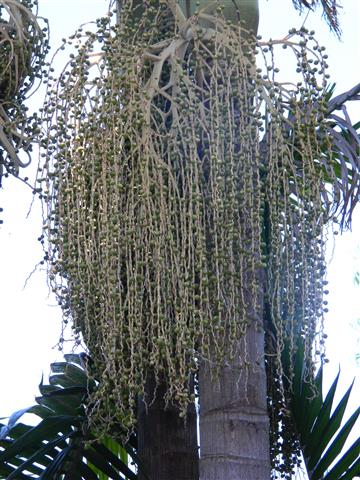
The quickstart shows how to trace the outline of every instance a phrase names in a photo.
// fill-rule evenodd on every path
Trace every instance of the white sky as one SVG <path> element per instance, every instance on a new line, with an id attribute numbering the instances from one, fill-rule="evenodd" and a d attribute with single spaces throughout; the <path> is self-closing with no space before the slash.
<path id="1" fill-rule="evenodd" d="M 48 295 L 45 271 L 38 269 L 23 289 L 24 282 L 34 267 L 42 258 L 42 251 L 37 239 L 41 234 L 41 212 L 37 200 L 30 215 L 26 218 L 32 196 L 23 184 L 13 179 L 4 179 L 4 187 L 0 192 L 0 204 L 5 210 L 0 215 L 5 224 L 0 227 L 0 296 L 1 314 L 0 383 L 2 387 L 0 399 L 0 417 L 32 404 L 43 372 L 47 375 L 49 363 L 57 359 L 62 359 L 62 355 L 54 348 L 60 335 L 61 312 L 54 299 Z M 341 380 L 342 385 L 349 385 L 354 375 L 360 376 L 360 366 L 356 364 L 355 355 L 360 349 L 359 341 L 360 325 L 355 323 L 360 317 L 360 287 L 354 285 L 353 278 L 356 271 L 360 271 L 360 214 L 358 209 L 351 234 L 346 234 L 338 239 L 334 257 L 329 266 L 328 278 L 330 294 L 328 299 L 330 311 L 326 320 L 326 329 L 329 336 L 327 347 L 330 363 L 325 372 L 327 380 L 334 377 L 340 363 L 342 371 Z M 305 26 L 316 31 L 318 40 L 328 49 L 331 80 L 337 83 L 337 94 L 349 89 L 360 81 L 360 27 L 360 0 L 343 0 L 344 8 L 341 17 L 343 36 L 341 42 L 329 32 L 327 25 L 319 20 L 320 15 L 310 15 Z M 106 12 L 109 0 L 40 0 L 40 14 L 50 19 L 51 45 L 56 48 L 61 43 L 61 38 L 69 36 L 81 24 L 94 19 Z M 259 33 L 265 38 L 282 38 L 291 27 L 300 27 L 303 21 L 295 11 L 290 0 L 260 0 L 261 23 Z M 353 409 L 360 397 L 359 377 L 351 402 Z M 354 122 L 360 119 L 360 107 L 352 108 Z M 35 107 L 41 105 L 42 99 L 38 94 L 34 101 Z M 36 169 L 37 160 L 35 158 L 28 174 Z"/>

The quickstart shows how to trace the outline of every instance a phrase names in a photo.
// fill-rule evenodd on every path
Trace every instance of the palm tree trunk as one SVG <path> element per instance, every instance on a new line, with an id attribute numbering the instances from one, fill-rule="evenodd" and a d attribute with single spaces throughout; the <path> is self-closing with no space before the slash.
<path id="1" fill-rule="evenodd" d="M 269 420 L 267 411 L 266 378 L 264 359 L 264 333 L 260 322 L 253 319 L 244 337 L 240 339 L 235 347 L 236 355 L 228 366 L 221 368 L 220 372 L 216 372 L 210 361 L 202 363 L 199 378 L 200 400 L 200 480 L 269 480 L 270 476 Z M 223 4 L 225 8 L 224 13 L 227 19 L 235 23 L 242 20 L 246 29 L 257 33 L 259 15 L 258 0 L 243 1 L 239 0 L 231 1 L 224 0 Z M 248 318 L 254 317 L 250 294 L 248 292 Z M 261 316 L 263 312 L 259 311 L 257 315 Z M 248 231 L 250 237 L 254 232 Z M 249 286 L 252 279 L 248 279 Z"/>
<path id="2" fill-rule="evenodd" d="M 145 404 L 141 398 L 138 403 L 138 456 L 143 466 L 144 476 L 139 470 L 139 480 L 198 480 L 199 459 L 198 454 L 195 404 L 189 407 L 185 420 L 179 416 L 179 409 L 173 405 L 165 406 L 164 395 L 167 387 L 163 384 L 156 387 L 156 399 L 146 408 Z M 151 378 L 146 384 L 146 393 L 151 400 L 155 387 L 155 381 Z"/>
<path id="3" fill-rule="evenodd" d="M 263 357 L 264 347 L 263 333 L 258 331 L 252 325 L 244 338 L 239 343 L 238 356 L 229 367 L 223 367 L 218 377 L 208 362 L 202 365 L 199 378 L 200 396 L 200 480 L 270 480 L 269 433 L 266 399 L 266 377 Z M 244 357 L 246 347 L 247 366 L 241 364 L 238 359 Z"/>

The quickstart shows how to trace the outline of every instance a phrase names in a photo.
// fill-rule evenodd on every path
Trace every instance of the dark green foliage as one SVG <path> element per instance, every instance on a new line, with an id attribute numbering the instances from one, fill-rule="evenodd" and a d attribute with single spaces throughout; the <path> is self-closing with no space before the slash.
<path id="1" fill-rule="evenodd" d="M 287 391 L 289 402 L 288 406 L 295 436 L 298 441 L 305 463 L 308 474 L 310 480 L 350 480 L 360 473 L 360 439 L 358 439 L 343 453 L 343 447 L 350 433 L 354 428 L 360 413 L 360 406 L 355 411 L 344 424 L 344 415 L 353 384 L 349 387 L 335 407 L 333 403 L 337 388 L 340 371 L 334 380 L 327 394 L 323 396 L 323 366 L 318 370 L 312 386 L 306 378 L 303 359 L 304 353 L 301 337 L 298 342 L 298 347 L 292 373 L 293 377 L 293 388 Z M 289 370 L 285 367 L 286 376 L 290 374 Z"/>
<path id="2" fill-rule="evenodd" d="M 334 409 L 332 408 L 334 396 L 336 391 L 339 374 L 338 374 L 324 399 L 322 392 L 322 366 L 315 380 L 317 390 L 314 396 L 310 397 L 307 385 L 301 381 L 300 395 L 297 399 L 293 396 L 293 402 L 296 406 L 293 410 L 295 423 L 299 436 L 301 448 L 303 453 L 310 480 L 340 480 L 351 479 L 356 475 L 360 475 L 360 439 L 356 440 L 333 466 L 333 462 L 342 451 L 344 445 L 360 414 L 360 407 L 354 412 L 345 424 L 341 427 L 352 384 Z M 303 372 L 295 371 L 295 376 L 300 377 Z"/>
<path id="3" fill-rule="evenodd" d="M 51 372 L 48 385 L 41 383 L 39 387 L 41 395 L 36 398 L 36 405 L 14 413 L 9 419 L 6 425 L 1 425 L 0 436 L 0 479 L 28 479 L 38 478 L 52 480 L 57 479 L 86 480 L 110 478 L 114 480 L 134 480 L 138 477 L 128 466 L 128 459 L 136 460 L 134 449 L 136 445 L 136 439 L 133 435 L 127 444 L 121 445 L 113 439 L 107 438 L 95 441 L 88 427 L 83 403 L 88 393 L 96 387 L 96 382 L 87 375 L 86 366 L 86 358 L 84 354 L 76 355 L 65 355 L 65 361 L 51 364 Z M 32 413 L 41 419 L 37 426 L 29 425 L 21 421 L 23 415 Z"/>

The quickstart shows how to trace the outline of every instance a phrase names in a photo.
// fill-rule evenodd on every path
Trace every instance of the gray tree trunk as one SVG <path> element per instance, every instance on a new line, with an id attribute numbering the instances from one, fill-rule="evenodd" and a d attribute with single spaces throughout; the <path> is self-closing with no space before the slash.
<path id="1" fill-rule="evenodd" d="M 165 410 L 164 395 L 166 390 L 165 385 L 159 385 L 155 401 L 146 409 L 144 402 L 140 399 L 138 403 L 138 455 L 143 466 L 146 476 L 139 473 L 139 480 L 199 480 L 199 459 L 197 441 L 197 426 L 195 405 L 189 406 L 185 423 L 183 418 L 180 418 L 178 409 L 170 404 Z M 151 399 L 156 385 L 151 379 L 146 386 L 146 392 Z"/>
<path id="2" fill-rule="evenodd" d="M 270 480 L 269 433 L 269 423 L 266 400 L 266 376 L 263 356 L 264 352 L 264 342 L 263 333 L 256 331 L 255 327 L 251 327 L 243 340 L 239 345 L 239 358 L 243 357 L 245 341 L 247 346 L 247 359 L 251 366 L 241 368 L 241 361 L 235 359 L 230 366 L 222 369 L 218 379 L 214 375 L 208 363 L 204 363 L 201 368 L 199 381 L 200 389 L 200 480 Z"/>

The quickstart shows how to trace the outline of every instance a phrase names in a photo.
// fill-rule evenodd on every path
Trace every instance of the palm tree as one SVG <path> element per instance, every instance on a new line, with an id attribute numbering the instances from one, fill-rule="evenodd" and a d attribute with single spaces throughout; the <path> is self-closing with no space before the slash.
<path id="1" fill-rule="evenodd" d="M 57 135 L 44 140 L 50 157 L 56 152 L 60 168 L 49 174 L 65 187 L 49 208 L 49 233 L 52 244 L 51 258 L 55 275 L 63 274 L 71 288 L 64 292 L 64 284 L 57 291 L 65 313 L 70 312 L 75 322 L 75 328 L 84 335 L 98 371 L 104 371 L 103 388 L 90 400 L 101 406 L 99 416 L 103 416 L 102 407 L 117 405 L 119 409 L 113 412 L 114 417 L 134 411 L 137 393 L 144 395 L 151 413 L 145 419 L 151 426 L 151 414 L 159 415 L 155 388 L 146 391 L 147 372 L 155 373 L 155 383 L 161 392 L 161 385 L 166 385 L 165 396 L 170 405 L 175 397 L 183 414 L 192 398 L 192 389 L 184 381 L 197 367 L 187 355 L 179 356 L 173 364 L 170 358 L 172 349 L 180 352 L 198 350 L 198 340 L 191 344 L 186 343 L 194 332 L 197 318 L 201 319 L 202 340 L 209 340 L 208 349 L 199 353 L 205 357 L 200 365 L 201 443 L 201 478 L 269 478 L 270 470 L 266 400 L 266 384 L 262 316 L 267 318 L 267 352 L 277 356 L 277 379 L 280 383 L 280 393 L 284 396 L 283 372 L 277 347 L 272 351 L 273 341 L 283 343 L 282 312 L 298 309 L 295 299 L 305 279 L 297 269 L 293 278 L 300 279 L 294 287 L 291 302 L 277 301 L 279 292 L 289 291 L 289 284 L 275 291 L 271 282 L 262 283 L 263 273 L 261 264 L 255 268 L 255 261 L 261 263 L 261 254 L 274 264 L 284 250 L 291 259 L 298 259 L 292 245 L 279 243 L 274 248 L 272 241 L 278 227 L 286 229 L 295 224 L 294 219 L 308 216 L 311 202 L 305 183 L 300 185 L 305 197 L 300 197 L 298 187 L 305 165 L 303 152 L 313 148 L 304 142 L 302 128 L 312 118 L 306 103 L 288 102 L 284 111 L 284 103 L 266 83 L 261 85 L 263 100 L 269 112 L 265 141 L 260 145 L 261 159 L 268 158 L 274 145 L 271 139 L 279 140 L 276 122 L 281 121 L 288 142 L 280 148 L 286 150 L 291 146 L 294 163 L 289 166 L 294 173 L 282 184 L 276 206 L 271 201 L 271 186 L 281 179 L 276 170 L 279 166 L 274 163 L 270 174 L 266 169 L 267 163 L 252 165 L 255 141 L 247 144 L 247 172 L 242 166 L 241 175 L 250 191 L 255 184 L 255 194 L 241 198 L 251 215 L 251 222 L 244 216 L 236 221 L 237 246 L 244 243 L 244 251 L 239 264 L 243 272 L 251 271 L 249 275 L 241 278 L 246 287 L 236 291 L 234 297 L 242 297 L 242 326 L 252 319 L 239 341 L 237 328 L 229 319 L 230 348 L 243 362 L 234 361 L 234 354 L 229 365 L 221 367 L 219 376 L 218 341 L 221 330 L 223 285 L 238 285 L 226 275 L 214 280 L 213 264 L 221 273 L 227 266 L 215 250 L 221 245 L 227 246 L 232 255 L 238 256 L 228 236 L 234 218 L 229 216 L 227 226 L 215 223 L 228 209 L 217 210 L 216 201 L 225 202 L 221 189 L 224 184 L 237 195 L 224 166 L 216 166 L 205 152 L 215 148 L 215 134 L 222 125 L 221 106 L 228 97 L 216 97 L 214 90 L 220 90 L 226 79 L 221 61 L 217 64 L 212 48 L 232 48 L 231 30 L 211 11 L 199 16 L 207 43 L 201 45 L 200 64 L 195 61 L 190 46 L 198 33 L 184 15 L 192 5 L 185 1 L 183 11 L 177 3 L 169 1 L 169 9 L 144 14 L 138 1 L 131 5 L 138 8 L 129 14 L 127 2 L 122 2 L 122 14 L 128 21 L 119 36 L 124 52 L 117 50 L 116 38 L 110 41 L 106 21 L 98 21 L 99 33 L 96 39 L 103 43 L 105 65 L 100 65 L 100 75 L 89 83 L 86 62 L 90 62 L 86 48 L 79 48 L 79 62 L 72 62 L 73 73 L 62 77 L 60 84 L 65 89 L 59 98 L 50 99 L 47 112 L 50 123 L 53 108 L 64 114 L 57 116 L 58 126 Z M 342 191 L 351 213 L 358 183 L 357 164 L 349 166 L 349 156 L 343 157 L 341 145 L 351 145 L 346 150 L 358 158 L 356 139 L 350 126 L 343 132 L 334 134 L 335 143 L 324 147 L 336 164 L 327 164 L 320 148 L 326 141 L 325 131 L 332 128 L 331 122 L 321 121 L 321 128 L 311 128 L 304 134 L 312 136 L 316 154 L 311 153 L 311 162 L 322 181 L 319 188 L 329 179 L 335 186 L 335 201 L 339 204 Z M 254 118 L 256 105 L 254 90 L 241 89 L 234 78 L 236 91 L 234 123 L 247 134 L 232 144 L 231 156 L 235 158 L 258 125 L 246 120 L 241 124 L 237 118 Z M 311 383 L 309 354 L 313 338 L 312 321 L 309 309 L 303 317 L 307 323 L 301 327 L 294 326 L 291 335 L 307 335 L 306 379 Z M 120 199 L 112 185 L 107 192 L 104 182 L 119 175 L 117 167 L 113 170 L 111 160 L 118 152 L 125 154 L 126 160 L 120 173 L 120 183 L 126 194 Z M 120 292 L 111 282 L 110 276 L 112 260 L 107 248 L 108 243 L 121 259 L 118 269 L 122 274 Z M 265 209 L 274 222 L 268 226 L 257 219 L 253 224 L 253 210 L 261 211 L 261 195 L 266 195 Z M 333 28 L 337 29 L 336 2 L 322 1 L 325 13 Z M 308 235 L 310 250 L 314 252 L 318 233 L 311 235 L 310 228 L 300 229 L 298 248 Z M 249 52 L 253 46 L 247 44 L 244 48 L 236 42 L 237 48 L 243 48 L 241 62 L 249 55 L 249 63 L 241 63 L 239 67 L 254 73 Z M 108 331 L 120 314 L 124 326 L 129 317 L 132 325 L 109 336 Z M 87 210 L 96 213 L 106 211 L 112 221 L 104 226 L 101 215 L 92 220 L 94 228 L 88 223 Z M 244 6 L 255 9 L 249 17 L 249 25 L 255 30 L 257 1 L 240 5 L 240 16 Z M 174 244 L 188 255 L 191 269 L 178 262 L 178 254 L 171 249 Z M 232 24 L 237 22 L 239 12 L 230 3 L 223 13 Z M 137 334 L 146 331 L 146 360 L 139 355 L 142 345 Z M 169 325 L 165 322 L 168 316 L 182 327 L 168 337 Z M 146 135 L 149 121 L 157 136 L 159 143 L 152 143 Z M 188 77 L 181 83 L 181 73 L 174 58 L 186 65 Z M 175 132 L 175 141 L 163 141 L 176 125 L 178 120 L 182 129 Z M 260 169 L 263 175 L 261 181 L 272 179 L 272 185 L 264 183 L 265 192 L 256 184 Z M 99 90 L 94 97 L 88 90 L 83 97 L 81 85 L 91 85 Z M 189 171 L 187 165 L 193 167 L 194 158 L 200 158 L 204 169 Z M 119 81 L 113 75 L 110 82 L 102 73 L 106 68 L 119 73 Z M 169 208 L 165 201 L 170 201 L 169 191 L 179 196 L 180 201 Z M 318 212 L 327 207 L 326 190 L 322 190 Z M 315 261 L 315 270 L 321 270 L 321 260 L 305 257 L 302 249 L 303 262 Z M 125 378 L 128 384 L 136 387 L 129 395 L 120 387 Z M 301 59 L 306 33 L 301 30 L 298 54 Z M 218 127 L 207 138 L 207 122 L 218 122 Z M 72 249 L 81 235 L 87 251 Z M 335 166 L 347 174 L 341 177 L 345 184 L 341 187 L 337 179 Z M 207 236 L 215 224 L 214 230 L 219 239 L 214 248 L 212 236 Z M 320 2 L 298 2 L 294 5 L 309 8 Z M 319 306 L 318 291 L 305 290 L 314 297 L 315 306 Z M 134 44 L 141 53 L 138 63 L 134 64 Z M 294 216 L 282 221 L 282 213 L 285 207 Z M 119 211 L 129 213 L 122 224 L 118 224 Z M 153 458 L 152 441 L 147 440 L 148 458 Z M 270 240 L 263 252 L 260 246 L 261 236 Z M 138 88 L 140 78 L 147 90 L 145 97 Z M 274 284 L 279 283 L 281 266 L 272 278 Z M 204 182 L 199 191 L 195 179 L 199 174 Z M 91 168 L 84 171 L 84 158 L 90 159 Z M 178 35 L 173 41 L 168 31 L 178 29 Z M 195 121 L 196 115 L 203 123 L 200 132 Z M 136 325 L 135 318 L 146 319 L 140 327 Z M 261 79 L 255 76 L 248 82 L 251 86 Z M 290 205 L 285 205 L 286 194 L 292 195 Z M 156 268 L 144 269 L 144 265 L 153 264 L 156 258 Z M 206 201 L 198 198 L 204 190 L 208 195 Z M 206 314 L 213 320 L 207 331 Z M 176 372 L 185 370 L 186 374 L 179 380 Z M 317 98 L 310 88 L 306 93 L 312 99 Z M 139 236 L 135 228 L 141 224 L 144 228 Z M 196 262 L 191 263 L 194 256 L 202 267 L 198 271 Z M 220 33 L 215 42 L 211 44 L 214 32 Z M 274 107 L 268 99 L 274 97 L 278 103 Z M 110 354 L 103 359 L 104 344 Z M 147 311 L 157 322 L 154 326 L 149 319 Z M 206 202 L 210 202 L 212 210 L 205 211 Z M 169 264 L 177 268 L 176 272 L 167 270 Z M 189 455 L 194 457 L 195 448 L 190 446 Z M 182 100 L 190 112 L 181 110 Z M 204 231 L 199 228 L 204 218 L 206 226 Z M 72 132 L 62 118 L 72 123 Z M 238 204 L 229 202 L 230 212 Z M 211 299 L 213 295 L 220 300 L 215 305 Z M 281 119 L 277 115 L 277 109 L 283 109 Z M 104 285 L 112 297 L 107 297 L 103 289 Z M 88 133 L 96 130 L 97 140 Z M 175 423 L 177 432 L 181 430 L 181 423 Z M 111 49 L 116 52 L 117 58 L 111 58 Z M 191 291 L 193 285 L 200 285 L 199 290 Z M 175 297 L 174 302 L 169 304 L 165 299 Z M 135 199 L 135 204 L 126 203 L 129 198 Z M 114 297 L 120 302 L 120 309 L 114 303 Z M 124 37 L 125 33 L 131 36 L 131 43 Z M 147 97 L 155 102 L 148 107 Z M 187 329 L 193 320 L 192 334 Z M 310 225 L 315 229 L 318 218 Z M 154 291 L 154 278 L 159 279 Z M 88 107 L 91 102 L 90 115 L 86 114 Z M 184 100 L 184 93 L 193 97 Z M 101 239 L 98 248 L 92 245 Z M 92 47 L 90 37 L 88 46 L 90 52 Z M 226 143 L 221 143 L 217 155 Z M 170 158 L 169 162 L 164 164 L 163 158 Z M 343 220 L 348 210 L 342 210 Z M 190 434 L 190 443 L 194 442 L 194 436 Z M 237 187 L 243 183 L 239 176 Z M 119 210 L 112 210 L 114 202 Z M 283 274 L 291 278 L 287 269 Z M 143 419 L 138 429 L 146 424 Z M 249 98 L 244 104 L 245 92 Z M 163 243 L 155 244 L 158 237 Z M 245 254 L 250 251 L 250 261 Z M 300 304 L 306 296 L 302 293 Z M 290 39 L 288 45 L 295 48 Z M 219 175 L 212 174 L 218 168 Z M 129 292 L 135 292 L 133 296 L 127 296 Z M 205 316 L 199 305 L 206 310 Z M 260 158 L 258 149 L 255 158 Z M 169 393 L 169 384 L 174 389 Z M 222 232 L 226 241 L 222 243 Z M 111 130 L 111 138 L 106 135 Z"/>
<path id="2" fill-rule="evenodd" d="M 312 52 L 306 45 L 315 40 L 310 32 L 299 30 L 299 41 L 289 35 L 283 44 L 294 51 L 304 82 L 291 91 L 256 72 L 251 51 L 257 47 L 268 53 L 267 71 L 277 73 L 271 59 L 276 43 L 261 44 L 236 30 L 240 12 L 231 1 L 220 14 L 209 7 L 189 20 L 176 1 L 144 11 L 141 2 L 121 2 L 121 27 L 100 21 L 98 35 L 79 47 L 79 56 L 60 79 L 61 93 L 56 86 L 46 108 L 49 134 L 45 141 L 49 163 L 54 154 L 60 160 L 54 169 L 47 163 L 50 181 L 46 190 L 57 193 L 49 197 L 50 256 L 55 272 L 68 280 L 57 291 L 65 313 L 73 317 L 76 329 L 84 335 L 98 372 L 104 372 L 100 381 L 102 388 L 94 397 L 93 421 L 109 417 L 109 411 L 132 424 L 138 393 L 142 396 L 150 412 L 139 424 L 139 438 L 145 438 L 141 426 L 159 414 L 156 395 L 164 386 L 165 405 L 176 403 L 184 415 L 193 397 L 189 382 L 200 362 L 199 388 L 200 392 L 201 478 L 266 478 L 270 476 L 263 315 L 275 332 L 267 341 L 267 352 L 277 360 L 275 371 L 280 393 L 285 396 L 281 355 L 287 337 L 293 347 L 299 334 L 305 341 L 307 377 L 310 383 L 317 313 L 321 306 L 323 265 L 321 226 L 334 216 L 335 209 L 355 204 L 357 179 L 357 164 L 346 177 L 355 188 L 341 197 L 335 167 L 349 171 L 349 164 L 339 153 L 336 142 L 329 144 L 326 95 L 322 93 L 326 62 L 316 41 Z M 103 45 L 98 77 L 90 77 L 87 66 L 95 39 Z M 157 445 L 145 455 L 149 439 L 139 453 L 151 466 Z M 332 182 L 335 207 L 331 206 L 324 182 Z M 258 144 L 258 126 L 265 117 L 264 143 Z M 227 366 L 222 363 L 226 347 L 231 353 Z M 155 387 L 146 389 L 153 375 Z M 276 420 L 283 421 L 279 407 Z M 332 26 L 336 27 L 336 15 L 332 16 Z M 56 125 L 50 120 L 55 110 Z M 117 32 L 113 38 L 108 29 Z"/>

